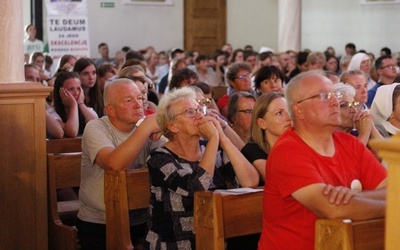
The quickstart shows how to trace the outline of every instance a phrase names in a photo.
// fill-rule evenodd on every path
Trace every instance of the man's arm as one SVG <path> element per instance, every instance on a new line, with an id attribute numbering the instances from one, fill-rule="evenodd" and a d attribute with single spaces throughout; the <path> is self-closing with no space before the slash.
<path id="1" fill-rule="evenodd" d="M 386 178 L 377 186 L 376 190 L 370 191 L 364 191 L 362 192 L 358 190 L 353 190 L 349 188 L 341 186 L 337 186 L 335 187 L 329 184 L 325 185 L 323 190 L 323 194 L 328 197 L 330 203 L 338 205 L 342 204 L 345 205 L 350 201 L 352 197 L 358 196 L 360 197 L 373 199 L 380 200 L 386 200 L 386 190 L 387 180 Z"/>
<path id="2" fill-rule="evenodd" d="M 338 205 L 334 203 L 329 202 L 329 198 L 322 193 L 326 185 L 322 183 L 314 184 L 302 188 L 292 193 L 292 197 L 312 211 L 320 218 L 341 219 L 347 218 L 359 220 L 383 217 L 385 216 L 386 200 L 368 198 L 375 195 L 379 197 L 381 196 L 385 189 L 379 189 L 372 191 L 364 192 L 360 192 L 360 195 L 352 197 L 346 205 L 342 204 Z M 363 197 L 364 193 L 368 193 L 367 197 Z"/>
<path id="3" fill-rule="evenodd" d="M 98 165 L 104 169 L 120 170 L 129 168 L 139 155 L 151 135 L 160 131 L 156 121 L 156 114 L 148 115 L 141 124 L 129 138 L 122 143 L 116 148 L 112 147 L 106 147 L 99 150 L 96 156 L 95 161 Z"/>

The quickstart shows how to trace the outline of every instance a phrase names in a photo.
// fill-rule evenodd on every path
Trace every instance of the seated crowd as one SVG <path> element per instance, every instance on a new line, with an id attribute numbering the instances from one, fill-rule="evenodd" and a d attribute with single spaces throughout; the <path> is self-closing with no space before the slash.
<path id="1" fill-rule="evenodd" d="M 108 57 L 108 44 L 102 43 L 98 47 L 101 58 L 96 60 L 63 55 L 54 74 L 43 63 L 44 53 L 32 53 L 32 63 L 25 65 L 25 80 L 55 87 L 47 100 L 46 111 L 47 139 L 82 136 L 81 183 L 79 193 L 80 206 L 77 225 L 81 249 L 106 249 L 106 228 L 104 194 L 104 171 L 148 168 L 150 177 L 150 209 L 133 210 L 130 214 L 132 241 L 135 249 L 195 249 L 195 233 L 193 229 L 194 192 L 238 187 L 264 187 L 264 202 L 263 229 L 261 235 L 236 239 L 234 244 L 227 243 L 227 249 L 240 249 L 244 246 L 261 249 L 312 249 L 314 245 L 315 221 L 319 218 L 371 219 L 385 216 L 386 170 L 373 150 L 368 147 L 369 140 L 389 137 L 400 131 L 400 83 L 394 83 L 399 75 L 398 61 L 385 50 L 376 61 L 373 54 L 362 51 L 356 52 L 354 44 L 346 44 L 346 55 L 338 59 L 332 46 L 324 52 L 310 51 L 275 53 L 271 51 L 254 52 L 251 48 L 233 50 L 229 43 L 209 55 L 175 49 L 169 52 L 158 52 L 152 47 L 139 51 L 119 50 L 114 60 Z M 213 97 L 213 88 L 224 87 L 227 93 L 218 98 Z"/>

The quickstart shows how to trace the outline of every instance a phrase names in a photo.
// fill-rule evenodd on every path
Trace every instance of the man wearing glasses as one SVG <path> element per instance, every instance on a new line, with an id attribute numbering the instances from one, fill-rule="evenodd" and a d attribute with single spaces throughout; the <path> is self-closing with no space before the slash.
<path id="1" fill-rule="evenodd" d="M 278 140 L 270 153 L 266 167 L 266 183 L 264 191 L 264 209 L 262 234 L 259 244 L 259 249 L 314 249 L 315 222 L 318 218 L 367 219 L 385 216 L 386 170 L 376 159 L 372 153 L 355 137 L 346 133 L 336 131 L 341 122 L 340 111 L 340 102 L 343 96 L 341 92 L 337 92 L 329 79 L 324 76 L 322 71 L 308 71 L 297 76 L 290 81 L 286 89 L 285 96 L 287 100 L 288 109 L 293 121 L 293 128 L 287 130 Z"/>
<path id="2" fill-rule="evenodd" d="M 375 86 L 371 88 L 368 92 L 368 99 L 366 105 L 369 107 L 371 107 L 374 98 L 376 94 L 377 89 L 381 86 L 384 85 L 389 85 L 393 83 L 396 77 L 398 69 L 398 67 L 395 62 L 393 58 L 389 55 L 385 55 L 378 58 L 375 63 L 375 67 L 377 72 L 379 76 L 379 80 Z"/>

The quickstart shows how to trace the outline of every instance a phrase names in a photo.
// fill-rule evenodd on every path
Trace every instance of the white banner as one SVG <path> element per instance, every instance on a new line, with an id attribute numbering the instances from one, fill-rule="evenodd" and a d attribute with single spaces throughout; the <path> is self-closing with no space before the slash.
<path id="1" fill-rule="evenodd" d="M 56 61 L 58 59 L 65 54 L 70 54 L 75 56 L 79 58 L 82 57 L 90 57 L 90 48 L 88 28 L 88 23 L 87 16 L 48 16 L 47 19 L 48 39 L 49 45 L 49 52 Z"/>
<path id="2" fill-rule="evenodd" d="M 69 54 L 76 56 L 77 58 L 84 57 L 90 57 L 90 49 L 87 14 L 87 0 L 46 0 L 48 41 L 49 45 L 49 53 L 56 62 L 62 55 Z"/>
<path id="3" fill-rule="evenodd" d="M 87 0 L 46 0 L 46 6 L 47 14 L 48 16 L 67 15 L 87 15 Z"/>

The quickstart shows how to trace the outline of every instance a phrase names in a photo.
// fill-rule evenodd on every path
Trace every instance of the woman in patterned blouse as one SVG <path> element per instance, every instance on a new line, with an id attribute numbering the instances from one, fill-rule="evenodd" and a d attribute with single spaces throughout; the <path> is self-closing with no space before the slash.
<path id="1" fill-rule="evenodd" d="M 225 135 L 219 122 L 214 117 L 204 116 L 206 110 L 198 104 L 194 90 L 186 86 L 164 95 L 157 109 L 157 121 L 163 133 L 169 140 L 164 146 L 156 149 L 151 153 L 147 162 L 150 174 L 151 196 L 150 202 L 151 206 L 151 219 L 149 223 L 149 231 L 146 239 L 147 249 L 183 249 L 187 250 L 195 248 L 195 236 L 193 230 L 193 214 L 194 192 L 226 188 L 226 181 L 230 181 L 234 186 L 253 187 L 258 186 L 259 176 L 256 170 L 244 157 Z"/>

